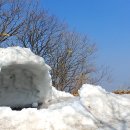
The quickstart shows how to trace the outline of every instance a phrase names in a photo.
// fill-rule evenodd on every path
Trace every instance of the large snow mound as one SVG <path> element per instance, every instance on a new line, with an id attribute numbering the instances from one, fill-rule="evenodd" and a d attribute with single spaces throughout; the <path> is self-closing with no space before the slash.
<path id="1" fill-rule="evenodd" d="M 26 106 L 30 104 L 36 103 L 45 102 L 51 98 L 51 77 L 49 73 L 50 68 L 46 63 L 45 65 L 44 59 L 36 55 L 30 51 L 30 49 L 18 47 L 9 47 L 7 48 L 0 48 L 0 106 L 9 106 L 13 107 L 22 106 Z"/>
<path id="2" fill-rule="evenodd" d="M 25 109 L 21 110 L 23 111 L 13 111 L 9 108 L 5 107 L 4 108 L 0 107 L 0 129 L 3 130 L 130 130 L 130 100 L 128 97 L 126 98 L 122 96 L 113 94 L 105 91 L 104 89 L 99 86 L 95 86 L 87 84 L 86 84 L 82 86 L 82 87 L 79 91 L 79 97 L 75 97 L 68 94 L 62 93 L 61 92 L 54 89 L 52 89 L 52 93 L 54 90 L 54 94 L 55 96 L 55 92 L 57 96 L 51 102 L 51 104 L 48 104 L 48 108 L 41 109 L 39 110 L 33 108 Z"/>

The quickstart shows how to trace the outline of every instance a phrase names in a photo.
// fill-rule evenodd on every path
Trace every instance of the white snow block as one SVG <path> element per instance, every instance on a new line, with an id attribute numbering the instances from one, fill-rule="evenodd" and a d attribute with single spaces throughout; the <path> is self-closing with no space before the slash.
<path id="1" fill-rule="evenodd" d="M 51 84 L 51 77 L 49 73 L 50 67 L 46 64 L 45 63 L 43 58 L 36 55 L 30 51 L 30 49 L 18 47 L 10 47 L 6 48 L 0 48 L 0 106 L 7 106 L 14 107 L 25 106 L 29 104 L 45 103 L 46 101 L 50 100 L 51 96 Z"/>

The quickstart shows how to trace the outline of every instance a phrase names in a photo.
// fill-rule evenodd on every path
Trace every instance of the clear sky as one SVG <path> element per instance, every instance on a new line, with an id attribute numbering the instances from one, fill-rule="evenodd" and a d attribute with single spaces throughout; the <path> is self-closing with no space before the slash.
<path id="1" fill-rule="evenodd" d="M 84 34 L 88 35 L 88 36 L 91 40 L 97 44 L 98 51 L 97 54 L 97 63 L 100 65 L 106 65 L 110 67 L 112 71 L 111 75 L 112 75 L 113 82 L 110 84 L 104 84 L 104 88 L 108 89 L 106 90 L 111 90 L 115 89 L 120 88 L 123 86 L 125 87 L 130 86 L 130 0 L 42 0 L 41 4 L 43 8 L 47 10 L 51 14 L 53 14 L 57 16 L 60 20 L 65 20 L 67 24 L 68 22 L 69 27 L 73 28 L 77 31 Z"/>

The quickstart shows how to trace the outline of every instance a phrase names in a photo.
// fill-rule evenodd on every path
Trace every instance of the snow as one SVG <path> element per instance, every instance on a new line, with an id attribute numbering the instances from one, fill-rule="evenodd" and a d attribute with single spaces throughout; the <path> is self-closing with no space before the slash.
<path id="1" fill-rule="evenodd" d="M 69 93 L 63 91 L 59 91 L 54 87 L 52 85 L 52 99 L 56 99 L 66 97 L 72 97 L 74 96 Z"/>
<path id="2" fill-rule="evenodd" d="M 45 108 L 38 110 L 36 108 L 32 108 L 24 109 L 20 111 L 13 111 L 8 107 L 1 107 L 0 110 L 0 129 L 5 130 L 59 130 L 129 130 L 130 128 L 130 99 L 126 98 L 122 96 L 107 92 L 102 88 L 99 86 L 95 86 L 87 84 L 84 84 L 80 90 L 79 91 L 79 97 L 75 97 L 68 94 L 68 92 L 65 96 L 65 92 L 61 92 L 53 88 L 52 91 L 54 90 L 54 93 L 57 93 L 57 97 L 52 99 L 51 104 L 48 104 L 47 108 Z M 60 93 L 64 93 L 63 95 Z"/>
<path id="3" fill-rule="evenodd" d="M 0 48 L 0 96 L 0 105 L 3 106 L 9 106 L 13 107 L 26 106 L 30 104 L 32 104 L 32 106 L 37 106 L 36 104 L 40 102 L 47 102 L 51 97 L 51 77 L 49 73 L 50 68 L 46 63 L 45 65 L 44 59 L 34 54 L 30 51 L 30 49 L 18 47 L 10 47 L 6 48 Z"/>
<path id="4" fill-rule="evenodd" d="M 54 88 L 51 84 L 51 77 L 49 73 L 50 67 L 45 64 L 44 60 L 40 57 L 33 54 L 29 49 L 17 47 L 11 47 L 4 49 L 0 49 L 0 69 L 1 67 L 0 78 L 0 130 L 130 130 L 130 96 L 122 95 L 118 95 L 108 92 L 100 86 L 96 86 L 88 84 L 84 84 L 79 91 L 79 96 L 74 96 L 68 93 L 59 91 Z M 11 110 L 11 108 L 6 106 L 26 105 L 31 103 L 33 107 L 37 107 L 39 102 L 44 102 L 40 109 L 32 108 L 25 108 L 20 111 Z"/>

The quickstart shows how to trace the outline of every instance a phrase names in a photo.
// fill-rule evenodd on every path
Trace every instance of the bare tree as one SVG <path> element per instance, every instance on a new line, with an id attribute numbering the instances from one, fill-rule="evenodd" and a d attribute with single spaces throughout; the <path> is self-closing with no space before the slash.
<path id="1" fill-rule="evenodd" d="M 92 60 L 94 54 L 96 49 L 94 44 L 90 44 L 87 37 L 81 35 L 75 32 L 73 32 L 67 31 L 62 33 L 61 37 L 57 43 L 57 50 L 51 54 L 50 61 L 49 60 L 50 65 L 52 68 L 52 75 L 53 83 L 56 88 L 60 90 L 65 90 L 70 92 L 74 89 L 79 89 L 83 83 L 88 82 L 89 84 L 89 73 L 95 72 L 94 65 L 92 65 L 90 60 Z"/>
<path id="2" fill-rule="evenodd" d="M 72 91 L 75 87 L 77 88 L 81 87 L 81 84 L 89 80 L 89 75 L 87 74 L 94 72 L 95 70 L 94 66 L 92 65 L 90 61 L 92 57 L 96 50 L 95 44 L 90 44 L 88 39 L 86 36 L 82 36 L 78 33 L 69 31 L 69 30 L 65 24 L 60 24 L 56 17 L 50 15 L 45 11 L 38 11 L 34 10 L 29 12 L 28 11 L 27 17 L 25 21 L 26 21 L 19 34 L 17 37 L 18 42 L 21 46 L 25 47 L 29 47 L 34 53 L 43 57 L 46 61 L 52 68 L 52 72 L 51 70 L 52 76 L 53 84 L 57 89 L 61 90 Z M 78 79 L 82 75 L 84 75 L 84 81 L 79 84 Z"/>
<path id="3" fill-rule="evenodd" d="M 54 51 L 56 48 L 56 42 L 59 36 L 60 36 L 61 30 L 65 29 L 64 28 L 64 26 L 62 26 L 58 23 L 57 19 L 53 16 L 49 16 L 46 11 L 38 11 L 34 10 L 30 12 L 29 11 L 26 18 L 25 23 L 21 29 L 19 35 L 18 34 L 17 39 L 20 45 L 21 46 L 30 48 L 34 53 L 43 57 L 47 59 L 48 58 L 49 58 L 50 53 Z"/>
<path id="4" fill-rule="evenodd" d="M 59 90 L 63 90 L 71 92 L 80 88 L 83 83 L 93 83 L 97 80 L 98 82 L 104 77 L 104 73 L 101 77 L 94 80 L 93 76 L 97 71 L 95 65 L 92 61 L 96 51 L 96 47 L 95 44 L 91 44 L 88 38 L 74 31 L 70 31 L 68 27 L 63 22 L 59 22 L 55 16 L 50 15 L 45 11 L 40 9 L 38 3 L 33 0 L 30 2 L 34 2 L 30 4 L 28 1 L 18 0 L 0 0 L 0 25 L 1 23 L 0 30 L 0 45 L 4 47 L 9 46 L 13 46 L 17 45 L 29 48 L 36 54 L 43 57 L 48 64 L 52 67 L 52 77 L 53 85 Z"/>
<path id="5" fill-rule="evenodd" d="M 6 46 L 8 44 L 7 41 L 12 39 L 14 40 L 14 37 L 13 36 L 18 34 L 19 33 L 19 29 L 23 26 L 24 22 L 23 10 L 24 9 L 23 2 L 19 0 L 15 1 L 17 0 L 0 0 L 0 35 L 1 33 L 0 38 L 0 46 Z M 5 43 L 6 41 L 6 45 Z"/>

